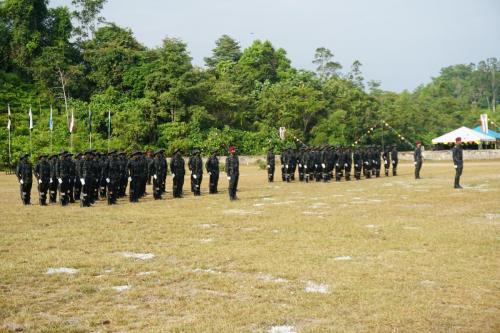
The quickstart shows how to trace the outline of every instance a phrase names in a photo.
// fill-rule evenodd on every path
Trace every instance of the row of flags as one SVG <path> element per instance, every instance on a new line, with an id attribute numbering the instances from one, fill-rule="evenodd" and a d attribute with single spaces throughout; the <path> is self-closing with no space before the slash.
<path id="1" fill-rule="evenodd" d="M 73 134 L 76 128 L 75 125 L 76 124 L 74 115 L 74 111 L 72 109 L 71 113 L 71 117 L 69 121 L 68 128 L 69 132 Z M 28 113 L 29 123 L 29 130 L 31 131 L 34 127 L 33 114 L 31 106 Z M 53 117 L 53 109 L 50 105 L 49 127 L 49 131 L 53 131 L 53 124 L 54 126 Z M 8 113 L 7 128 L 10 132 L 12 126 L 11 113 L 10 105 L 8 105 Z M 92 132 L 92 113 L 89 107 L 88 120 L 89 132 Z M 108 132 L 111 133 L 111 112 L 109 109 L 108 114 Z"/>

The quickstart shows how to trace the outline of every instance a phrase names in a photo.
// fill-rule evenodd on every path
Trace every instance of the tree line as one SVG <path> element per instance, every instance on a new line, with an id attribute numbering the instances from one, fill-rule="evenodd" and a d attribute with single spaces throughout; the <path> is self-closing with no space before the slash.
<path id="1" fill-rule="evenodd" d="M 332 51 L 325 47 L 318 47 L 311 55 L 316 71 L 293 68 L 284 49 L 275 47 L 270 41 L 255 40 L 249 47 L 242 49 L 238 42 L 226 34 L 217 39 L 211 54 L 204 59 L 205 67 L 193 66 L 186 42 L 167 36 L 159 47 L 149 48 L 139 43 L 131 30 L 106 21 L 100 14 L 106 0 L 72 0 L 72 7 L 49 7 L 49 0 L 0 0 L 0 104 L 2 125 L 0 131 L 0 162 L 8 162 L 7 104 L 11 109 L 11 139 L 14 158 L 29 150 L 28 109 L 32 108 L 34 127 L 31 134 L 33 151 L 47 153 L 69 148 L 70 136 L 68 126 L 72 113 L 76 119 L 73 139 L 74 151 L 88 148 L 89 110 L 92 114 L 93 147 L 106 151 L 108 144 L 108 112 L 112 114 L 110 147 L 114 149 L 166 148 L 168 153 L 176 147 L 186 150 L 196 147 L 206 150 L 233 144 L 244 154 L 260 154 L 269 147 L 294 144 L 293 136 L 310 145 L 351 145 L 362 137 L 361 144 L 380 144 L 382 132 L 378 131 L 366 135 L 366 130 L 385 121 L 411 141 L 419 139 L 428 144 L 433 137 L 462 125 L 474 126 L 481 113 L 487 113 L 499 124 L 500 118 L 496 109 L 500 88 L 499 61 L 494 57 L 475 64 L 462 64 L 446 67 L 428 84 L 400 93 L 381 90 L 378 81 L 364 82 L 361 62 L 355 61 L 346 69 L 336 60 Z M 400 149 L 410 148 L 394 131 L 386 130 L 384 134 L 384 143 L 399 145 Z M 277 129 L 284 126 L 291 135 L 284 143 L 279 139 Z M 53 109 L 53 131 L 48 130 L 51 105 Z"/>

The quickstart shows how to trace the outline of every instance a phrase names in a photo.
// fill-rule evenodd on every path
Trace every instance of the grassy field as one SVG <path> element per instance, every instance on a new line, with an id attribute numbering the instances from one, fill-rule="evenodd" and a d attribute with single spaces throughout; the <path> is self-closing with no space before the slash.
<path id="1" fill-rule="evenodd" d="M 242 167 L 238 202 L 228 201 L 226 178 L 221 176 L 221 194 L 209 197 L 205 178 L 201 198 L 188 193 L 184 199 L 171 199 L 171 179 L 167 179 L 169 192 L 163 201 L 154 201 L 150 195 L 137 205 L 122 201 L 110 208 L 102 200 L 94 208 L 22 206 L 14 176 L 0 176 L 0 331 L 49 332 L 500 332 L 500 161 L 466 162 L 460 191 L 452 188 L 454 171 L 450 162 L 424 163 L 421 181 L 413 180 L 413 164 L 401 164 L 400 176 L 338 183 L 267 183 L 265 172 L 254 166 Z M 74 274 L 61 273 L 47 274 L 51 268 L 71 268 Z M 37 192 L 34 188 L 32 202 L 37 203 Z"/>

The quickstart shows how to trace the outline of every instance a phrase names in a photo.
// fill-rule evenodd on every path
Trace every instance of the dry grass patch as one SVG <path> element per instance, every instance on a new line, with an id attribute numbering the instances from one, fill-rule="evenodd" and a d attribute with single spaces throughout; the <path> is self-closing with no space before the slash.
<path id="1" fill-rule="evenodd" d="M 208 195 L 205 180 L 203 196 L 173 200 L 169 192 L 164 200 L 154 201 L 150 195 L 137 205 L 123 200 L 113 208 L 101 201 L 93 208 L 21 206 L 14 176 L 0 176 L 0 331 L 51 332 L 284 332 L 494 332 L 500 331 L 500 255 L 500 161 L 466 162 L 463 180 L 464 190 L 453 190 L 453 166 L 447 162 L 424 164 L 421 181 L 414 181 L 412 164 L 401 164 L 400 176 L 338 183 L 266 183 L 266 174 L 255 166 L 242 167 L 238 202 L 228 202 L 225 177 L 221 177 L 221 195 Z"/>

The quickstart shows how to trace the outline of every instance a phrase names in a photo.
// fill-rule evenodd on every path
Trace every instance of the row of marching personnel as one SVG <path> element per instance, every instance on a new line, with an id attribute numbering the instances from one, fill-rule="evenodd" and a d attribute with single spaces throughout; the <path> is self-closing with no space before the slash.
<path id="1" fill-rule="evenodd" d="M 329 145 L 313 147 L 305 147 L 297 150 L 290 147 L 282 151 L 280 156 L 282 180 L 288 182 L 295 180 L 295 175 L 298 170 L 299 181 L 310 182 L 308 181 L 328 182 L 334 179 L 339 182 L 343 177 L 348 182 L 351 178 L 351 174 L 354 168 L 354 178 L 359 181 L 363 174 L 365 178 L 380 177 L 382 165 L 384 169 L 385 176 L 389 176 L 390 170 L 392 167 L 392 175 L 397 176 L 398 156 L 398 152 L 395 146 L 390 146 L 383 150 L 377 146 L 370 146 L 352 149 L 348 147 L 333 147 Z M 267 155 L 267 161 L 268 181 L 273 182 L 276 169 L 275 162 L 276 156 L 271 148 Z"/>
<path id="2" fill-rule="evenodd" d="M 136 151 L 127 156 L 125 152 L 112 151 L 106 154 L 90 150 L 80 153 L 73 154 L 66 151 L 50 155 L 40 154 L 34 170 L 27 154 L 22 155 L 16 169 L 16 173 L 20 186 L 21 201 L 26 205 L 30 205 L 33 178 L 35 174 L 39 196 L 39 204 L 43 206 L 47 205 L 47 198 L 50 203 L 59 203 L 63 206 L 80 201 L 81 207 L 89 207 L 100 199 L 106 199 L 109 205 L 115 204 L 118 198 L 126 197 L 127 186 L 130 202 L 137 202 L 146 195 L 146 185 L 151 183 L 154 200 L 162 199 L 162 195 L 166 192 L 166 180 L 169 170 L 164 150 L 160 149 L 154 152 L 148 152 Z M 174 198 L 181 198 L 183 194 L 184 178 L 186 174 L 185 162 L 180 149 L 175 149 L 170 160 L 170 174 L 172 178 L 172 192 Z M 239 176 L 239 160 L 234 147 L 230 147 L 226 162 L 225 169 L 229 183 L 229 194 L 230 200 L 236 200 L 236 194 Z M 191 191 L 196 196 L 201 195 L 201 184 L 203 177 L 203 164 L 199 149 L 194 149 L 189 159 L 187 165 L 191 173 Z M 209 177 L 209 194 L 218 193 L 219 169 L 219 160 L 217 156 L 217 150 L 214 150 L 204 165 Z"/>

